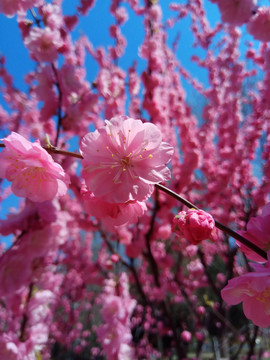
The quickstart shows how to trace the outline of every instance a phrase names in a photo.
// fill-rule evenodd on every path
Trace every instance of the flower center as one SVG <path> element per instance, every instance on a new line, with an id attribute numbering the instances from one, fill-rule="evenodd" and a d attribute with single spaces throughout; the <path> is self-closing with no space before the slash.
<path id="1" fill-rule="evenodd" d="M 257 298 L 257 300 L 265 304 L 269 302 L 270 293 L 270 289 L 268 288 L 267 287 L 264 291 L 259 293 L 256 298 Z"/>
<path id="2" fill-rule="evenodd" d="M 125 167 L 130 165 L 130 158 L 131 157 L 127 156 L 123 158 L 122 157 L 121 162 L 124 167 L 125 169 Z"/>

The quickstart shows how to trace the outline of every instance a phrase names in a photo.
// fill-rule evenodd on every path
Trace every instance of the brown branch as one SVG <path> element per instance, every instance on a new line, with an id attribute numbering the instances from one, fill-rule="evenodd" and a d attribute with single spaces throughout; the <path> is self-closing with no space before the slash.
<path id="1" fill-rule="evenodd" d="M 76 158 L 83 159 L 83 156 L 80 154 L 75 152 L 65 151 L 67 150 L 62 150 L 58 148 L 51 145 L 51 146 L 42 147 L 49 153 L 60 154 L 60 155 L 71 156 Z"/>
<path id="2" fill-rule="evenodd" d="M 56 69 L 54 64 L 52 63 L 51 62 L 51 67 L 54 73 L 56 80 L 55 84 L 58 91 L 58 100 L 57 115 L 58 119 L 57 124 L 57 132 L 55 140 L 55 147 L 57 147 L 60 133 L 60 131 L 62 124 L 63 117 L 62 116 L 62 93 L 58 76 L 57 69 Z"/>
<path id="3" fill-rule="evenodd" d="M 249 360 L 253 357 L 256 344 L 256 340 L 258 335 L 258 330 L 259 330 L 258 326 L 254 326 L 254 332 L 252 337 L 249 342 L 249 351 L 247 356 L 247 360 Z"/>
<path id="4" fill-rule="evenodd" d="M 267 260 L 267 253 L 263 250 L 239 234 L 223 224 L 216 220 L 214 220 L 215 222 L 215 226 L 222 231 L 240 242 L 244 245 L 248 247 L 259 255 L 263 258 Z M 159 184 L 155 184 L 155 187 L 166 193 L 171 196 L 177 200 L 181 202 L 189 208 L 193 208 L 199 210 L 199 208 L 178 194 L 169 189 L 163 185 Z"/>
<path id="5" fill-rule="evenodd" d="M 142 287 L 136 270 L 133 264 L 130 264 L 122 258 L 122 257 L 118 252 L 117 254 L 121 263 L 130 270 L 133 276 L 138 290 L 144 303 L 145 304 L 149 304 L 149 300 L 148 300 L 146 295 Z M 106 237 L 105 234 L 102 233 L 102 237 L 108 248 L 112 254 L 115 253 L 115 250 L 109 241 Z"/>
<path id="6" fill-rule="evenodd" d="M 34 284 L 32 281 L 29 286 L 29 289 L 26 301 L 25 303 L 25 307 L 23 316 L 20 328 L 20 335 L 19 339 L 22 343 L 23 342 L 26 340 L 26 327 L 28 319 L 27 311 L 28 305 L 33 293 L 34 288 Z"/>
<path id="7" fill-rule="evenodd" d="M 209 273 L 207 265 L 205 261 L 203 251 L 202 253 L 201 249 L 198 249 L 198 254 L 201 262 L 204 268 L 204 270 L 208 280 L 208 282 L 212 289 L 219 299 L 221 299 L 220 291 L 219 291 L 215 285 L 215 284 L 212 278 L 210 273 Z"/>
<path id="8" fill-rule="evenodd" d="M 155 204 L 151 220 L 150 227 L 148 231 L 145 236 L 146 247 L 147 251 L 144 255 L 149 259 L 150 263 L 153 273 L 155 284 L 158 287 L 160 287 L 159 273 L 158 266 L 152 252 L 151 247 L 151 239 L 152 233 L 153 235 L 155 221 L 157 213 L 158 212 L 160 207 L 158 201 L 158 192 L 156 192 Z"/>

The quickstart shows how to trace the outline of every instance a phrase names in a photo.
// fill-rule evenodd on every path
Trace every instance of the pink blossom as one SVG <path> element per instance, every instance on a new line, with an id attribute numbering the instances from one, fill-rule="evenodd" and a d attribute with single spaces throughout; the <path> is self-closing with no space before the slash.
<path id="1" fill-rule="evenodd" d="M 19 7 L 20 0 L 12 0 L 14 1 L 6 0 L 1 0 L 0 3 L 0 12 L 4 13 L 7 16 L 12 16 L 18 11 Z"/>
<path id="2" fill-rule="evenodd" d="M 160 239 L 165 239 L 163 240 L 169 239 L 172 233 L 172 229 L 170 224 L 169 223 L 167 224 L 162 225 L 158 228 L 157 235 Z"/>
<path id="3" fill-rule="evenodd" d="M 212 216 L 208 213 L 202 210 L 190 209 L 187 211 L 181 211 L 174 217 L 173 222 L 173 231 L 177 233 L 179 236 L 183 236 L 195 245 L 199 243 L 203 240 L 208 239 L 214 241 L 213 232 L 214 227 L 215 229 L 215 222 Z"/>
<path id="4" fill-rule="evenodd" d="M 128 229 L 124 227 L 120 227 L 118 230 L 118 234 L 119 240 L 120 243 L 126 245 L 131 244 L 132 240 L 132 234 L 131 232 L 127 230 Z"/>
<path id="5" fill-rule="evenodd" d="M 91 192 L 87 192 L 83 194 L 83 207 L 86 212 L 90 215 L 102 220 L 102 221 L 110 231 L 120 226 L 137 223 L 138 217 L 141 217 L 147 209 L 145 202 L 130 201 L 123 203 L 109 203 L 103 200 L 96 198 Z"/>
<path id="6" fill-rule="evenodd" d="M 32 58 L 37 61 L 44 62 L 54 62 L 58 57 L 58 53 L 59 49 L 64 45 L 63 41 L 58 30 L 53 30 L 48 27 L 44 28 L 45 29 L 35 27 L 31 29 L 29 34 L 24 41 L 25 45 L 29 50 Z"/>
<path id="7" fill-rule="evenodd" d="M 187 269 L 191 275 L 192 274 L 194 277 L 198 278 L 203 275 L 204 269 L 204 268 L 200 260 L 201 259 L 197 259 L 190 261 L 187 265 Z"/>
<path id="8" fill-rule="evenodd" d="M 88 11 L 95 5 L 96 0 L 81 0 L 80 2 L 80 6 L 77 7 L 78 10 L 80 14 L 87 15 Z"/>
<path id="9" fill-rule="evenodd" d="M 98 89 L 102 96 L 112 102 L 113 100 L 118 98 L 120 96 L 124 96 L 125 92 L 124 83 L 125 85 L 125 72 L 121 69 L 117 67 L 116 67 L 112 69 L 102 68 L 100 72 L 99 73 L 97 80 L 97 85 Z"/>
<path id="10" fill-rule="evenodd" d="M 56 29 L 60 28 L 63 24 L 63 20 L 60 6 L 55 4 L 46 4 L 40 8 L 40 12 L 42 16 L 44 23 L 46 26 L 52 29 Z"/>
<path id="11" fill-rule="evenodd" d="M 184 250 L 183 254 L 188 257 L 192 257 L 196 256 L 196 255 L 198 251 L 198 250 L 197 246 L 193 245 L 189 244 L 191 245 L 186 246 Z"/>
<path id="12" fill-rule="evenodd" d="M 75 68 L 76 67 L 71 64 L 65 64 L 59 69 L 58 74 L 61 90 L 64 94 L 68 94 L 68 96 L 79 93 L 80 89 L 81 89 L 82 85 L 80 82 L 80 78 L 83 78 L 84 74 L 85 73 L 81 71 L 81 75 L 79 71 L 79 70 Z"/>
<path id="13" fill-rule="evenodd" d="M 249 221 L 247 225 L 247 231 L 241 231 L 240 234 L 259 247 L 265 251 L 268 251 L 270 248 L 270 202 L 263 207 L 261 215 L 256 217 L 252 217 Z M 240 248 L 250 260 L 261 262 L 265 262 L 265 259 L 260 256 L 249 248 L 241 243 L 237 241 L 236 242 Z"/>
<path id="14" fill-rule="evenodd" d="M 56 221 L 57 215 L 56 209 L 50 201 L 39 203 L 34 203 L 30 201 L 27 201 L 24 208 L 21 212 L 7 214 L 7 218 L 3 220 L 0 218 L 0 234 L 5 235 L 12 234 L 10 233 L 16 234 L 17 230 L 26 231 L 30 228 L 34 229 L 38 229 L 42 228 L 47 224 Z"/>
<path id="15" fill-rule="evenodd" d="M 16 344 L 15 343 L 14 338 L 13 340 L 11 336 L 4 334 L 1 336 L 0 343 L 0 356 L 1 360 L 17 360 L 19 355 L 19 351 Z"/>
<path id="16" fill-rule="evenodd" d="M 51 248 L 55 245 L 56 241 L 55 237 L 53 235 L 51 227 L 48 226 L 41 230 L 30 231 L 23 235 L 21 239 L 20 247 L 20 251 L 23 255 L 29 261 L 36 258 L 44 256 L 48 253 Z"/>
<path id="17" fill-rule="evenodd" d="M 229 280 L 228 285 L 221 291 L 221 295 L 224 301 L 229 305 L 235 305 L 241 302 L 243 303 L 243 309 L 245 316 L 249 319 L 251 319 L 254 324 L 261 327 L 266 327 L 270 326 L 270 269 L 269 252 L 268 254 L 268 262 L 267 266 L 259 265 L 260 264 L 252 265 L 255 271 L 256 272 L 247 273 L 238 277 Z"/>
<path id="18" fill-rule="evenodd" d="M 124 24 L 128 19 L 128 14 L 125 8 L 123 7 L 117 7 L 116 12 L 115 10 L 115 15 L 116 19 L 119 24 L 120 25 Z"/>
<path id="19" fill-rule="evenodd" d="M 206 311 L 204 306 L 198 306 L 197 311 L 198 314 L 200 315 L 204 315 Z"/>
<path id="20" fill-rule="evenodd" d="M 64 17 L 65 26 L 69 29 L 67 30 L 72 31 L 75 26 L 77 25 L 78 21 L 78 17 L 76 15 L 70 16 L 67 15 L 65 16 Z"/>
<path id="21" fill-rule="evenodd" d="M 257 0 L 216 0 L 217 4 L 221 13 L 221 17 L 223 22 L 226 22 L 233 25 L 241 25 L 247 22 L 252 15 L 253 10 L 256 8 L 256 4 Z"/>
<path id="22" fill-rule="evenodd" d="M 270 41 L 270 8 L 268 7 L 260 7 L 256 12 L 256 14 L 251 17 L 247 25 L 247 30 L 255 39 L 266 42 Z"/>
<path id="23" fill-rule="evenodd" d="M 142 256 L 143 251 L 145 247 L 145 246 L 144 242 L 139 240 L 139 241 L 130 242 L 130 243 L 126 245 L 125 250 L 126 255 L 131 258 L 135 258 L 140 256 L 141 254 Z"/>
<path id="24" fill-rule="evenodd" d="M 195 331 L 195 336 L 198 342 L 199 341 L 203 341 L 205 337 L 205 335 L 201 332 L 197 331 L 196 333 Z"/>
<path id="25" fill-rule="evenodd" d="M 131 342 L 131 336 L 128 332 L 127 327 L 125 326 L 119 321 L 109 323 L 109 322 L 106 318 L 106 323 L 100 326 L 100 327 L 97 331 L 98 337 L 103 346 L 104 350 L 107 355 L 108 360 L 120 359 L 123 360 L 127 359 L 128 360 L 132 360 L 132 357 L 124 358 L 126 357 L 119 357 L 121 352 L 123 351 L 122 347 L 125 345 L 132 351 L 128 343 Z"/>
<path id="26" fill-rule="evenodd" d="M 190 342 L 192 338 L 192 335 L 189 331 L 185 330 L 181 333 L 181 338 L 186 342 Z"/>
<path id="27" fill-rule="evenodd" d="M 136 69 L 135 67 L 131 67 L 129 70 L 129 89 L 130 95 L 134 96 L 139 94 L 140 88 L 140 79 L 136 71 Z"/>
<path id="28" fill-rule="evenodd" d="M 42 202 L 48 200 L 52 200 L 56 195 L 60 196 L 66 194 L 69 182 L 69 178 L 60 165 L 54 162 L 51 156 L 40 146 L 39 142 L 31 143 L 22 136 L 12 131 L 12 134 L 2 140 L 5 146 L 5 147 L 0 154 L 1 165 L 0 172 L 0 178 L 6 178 L 7 180 L 12 182 L 12 190 L 15 195 L 21 197 L 25 197 L 35 202 Z"/>
<path id="29" fill-rule="evenodd" d="M 152 20 L 156 22 L 160 22 L 162 18 L 162 11 L 161 6 L 157 4 L 154 4 L 150 7 L 149 12 L 149 16 L 151 19 Z"/>
<path id="30" fill-rule="evenodd" d="M 119 260 L 119 255 L 117 254 L 112 254 L 112 257 L 111 255 L 110 259 L 112 262 L 113 263 L 117 263 Z"/>
<path id="31" fill-rule="evenodd" d="M 104 293 L 101 295 L 99 300 L 102 305 L 101 313 L 104 323 L 98 328 L 97 332 L 99 340 L 102 344 L 108 360 L 112 360 L 116 359 L 123 360 L 129 360 L 133 359 L 133 350 L 130 345 L 132 338 L 130 328 L 131 328 L 130 317 L 136 305 L 136 301 L 130 297 L 129 292 L 127 275 L 123 273 L 120 276 L 118 286 L 118 294 L 115 296 L 115 289 L 116 283 L 112 280 L 107 280 L 104 285 Z"/>
<path id="32" fill-rule="evenodd" d="M 117 117 L 105 122 L 106 126 L 86 135 L 82 140 L 81 145 L 81 152 L 84 158 L 82 162 L 84 168 L 82 174 L 88 187 L 97 197 L 112 203 L 121 203 L 129 201 L 143 201 L 149 197 L 152 193 L 154 188 L 154 184 L 170 179 L 170 171 L 166 166 L 172 155 L 174 149 L 168 143 L 162 142 L 162 135 L 159 129 L 155 125 L 130 118 L 121 117 Z"/>
<path id="33" fill-rule="evenodd" d="M 52 317 L 50 306 L 54 303 L 55 299 L 55 295 L 52 291 L 48 290 L 42 290 L 36 292 L 29 302 L 28 307 L 29 314 L 28 318 L 29 336 L 31 340 L 35 345 L 35 348 L 41 348 L 45 345 L 48 340 L 49 330 L 48 322 Z"/>
<path id="34" fill-rule="evenodd" d="M 0 12 L 4 13 L 7 16 L 13 16 L 17 12 L 20 10 L 27 10 L 32 7 L 37 6 L 42 4 L 42 0 L 0 0 Z"/>
<path id="35" fill-rule="evenodd" d="M 11 249 L 5 254 L 1 257 L 0 286 L 0 296 L 7 296 L 21 290 L 25 286 L 27 286 L 30 282 L 32 273 L 31 268 L 31 264 L 29 260 L 23 253 L 19 253 L 19 251 L 14 251 Z"/>

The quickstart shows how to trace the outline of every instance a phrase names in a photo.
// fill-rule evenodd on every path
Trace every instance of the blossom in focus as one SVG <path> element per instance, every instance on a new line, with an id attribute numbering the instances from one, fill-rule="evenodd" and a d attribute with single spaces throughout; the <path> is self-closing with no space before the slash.
<path id="1" fill-rule="evenodd" d="M 187 211 L 181 211 L 174 217 L 173 222 L 173 231 L 179 235 L 184 237 L 188 240 L 195 245 L 199 243 L 203 240 L 208 239 L 214 241 L 213 231 L 215 227 L 215 222 L 212 216 L 208 213 L 202 210 L 190 209 Z"/>
<path id="2" fill-rule="evenodd" d="M 86 213 L 99 219 L 104 223 L 108 230 L 113 230 L 120 226 L 137 223 L 138 217 L 141 217 L 147 209 L 145 202 L 130 201 L 125 203 L 109 203 L 105 201 L 99 199 L 94 196 L 93 193 L 85 192 L 83 195 L 83 207 Z"/>
<path id="3" fill-rule="evenodd" d="M 53 158 L 41 146 L 39 142 L 31 143 L 22 136 L 14 132 L 2 140 L 5 146 L 0 155 L 1 166 L 0 169 L 0 178 L 6 178 L 7 180 L 12 182 L 11 189 L 16 196 L 25 197 L 35 202 L 41 202 L 51 200 L 56 196 L 61 196 L 67 193 L 69 181 L 69 177 L 60 165 L 54 162 Z"/>
<path id="4" fill-rule="evenodd" d="M 122 203 L 130 201 L 145 201 L 152 193 L 154 188 L 154 184 L 169 180 L 171 175 L 169 169 L 166 165 L 170 160 L 173 153 L 173 147 L 167 143 L 162 142 L 162 135 L 160 130 L 152 123 L 143 123 L 142 121 L 124 117 L 116 117 L 106 122 L 106 125 L 87 135 L 82 139 L 81 146 L 81 153 L 84 158 L 82 162 L 83 168 L 82 174 L 89 189 L 97 197 L 111 203 Z"/>
<path id="5" fill-rule="evenodd" d="M 247 25 L 247 30 L 256 40 L 260 40 L 261 41 L 266 42 L 270 41 L 270 9 L 269 7 L 265 7 L 261 6 L 251 18 Z"/>
<path id="6" fill-rule="evenodd" d="M 249 221 L 247 225 L 247 231 L 241 231 L 240 234 L 253 243 L 263 250 L 266 251 L 270 250 L 270 202 L 262 208 L 262 212 L 260 216 L 252 217 Z M 250 260 L 260 262 L 264 262 L 266 260 L 246 246 L 241 243 L 237 241 L 236 242 L 240 248 Z"/>
<path id="7" fill-rule="evenodd" d="M 229 305 L 235 305 L 241 302 L 243 303 L 243 310 L 246 317 L 251 320 L 256 325 L 264 328 L 270 326 L 270 267 L 269 256 L 268 258 L 268 264 L 265 266 L 258 264 L 249 264 L 254 268 L 254 272 L 247 273 L 238 277 L 229 280 L 228 285 L 221 291 L 221 295 L 224 301 Z"/>
<path id="8" fill-rule="evenodd" d="M 256 5 L 257 1 L 255 0 L 218 0 L 214 2 L 216 2 L 219 8 L 221 14 L 221 18 L 223 22 L 226 22 L 233 25 L 238 25 L 240 26 L 249 21 L 249 19 L 252 15 L 253 11 L 256 9 Z"/>

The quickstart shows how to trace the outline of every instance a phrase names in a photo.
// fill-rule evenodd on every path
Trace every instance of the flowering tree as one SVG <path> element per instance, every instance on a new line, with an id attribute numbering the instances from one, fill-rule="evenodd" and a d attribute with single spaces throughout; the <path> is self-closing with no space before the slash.
<path id="1" fill-rule="evenodd" d="M 269 230 L 270 146 L 269 110 L 270 48 L 270 9 L 252 0 L 215 0 L 212 5 L 220 11 L 221 21 L 210 25 L 202 1 L 198 0 L 170 4 L 171 16 L 163 19 L 161 5 L 155 0 L 111 0 L 108 8 L 113 18 L 113 24 L 107 24 L 113 44 L 96 48 L 91 42 L 91 34 L 74 36 L 77 26 L 95 7 L 95 0 L 78 0 L 74 14 L 64 14 L 62 0 L 0 0 L 0 11 L 8 17 L 16 16 L 22 40 L 35 65 L 25 76 L 27 91 L 17 90 L 1 56 L 0 71 L 3 99 L 0 109 L 0 124 L 2 136 L 0 157 L 1 199 L 3 206 L 14 194 L 19 200 L 19 206 L 0 220 L 1 247 L 0 268 L 0 360 L 21 359 L 106 359 L 111 360 L 200 358 L 204 352 L 234 359 L 266 358 L 269 345 L 267 328 L 270 324 L 270 264 L 266 254 L 270 248 Z M 182 65 L 178 50 L 178 36 L 171 45 L 168 36 L 185 20 L 189 21 L 194 51 L 191 60 L 207 74 L 208 82 L 203 82 Z M 144 29 L 144 38 L 131 64 L 120 65 L 129 42 L 122 31 L 129 17 L 142 19 Z M 198 117 L 188 103 L 184 82 L 205 102 Z M 87 56 L 97 63 L 97 71 L 90 80 L 86 64 Z M 242 44 L 244 26 L 251 37 L 248 43 Z M 4 244 L 7 235 L 12 237 L 11 247 Z M 254 170 L 254 161 L 259 164 L 260 172 Z M 78 139 L 77 151 L 71 151 Z"/>

